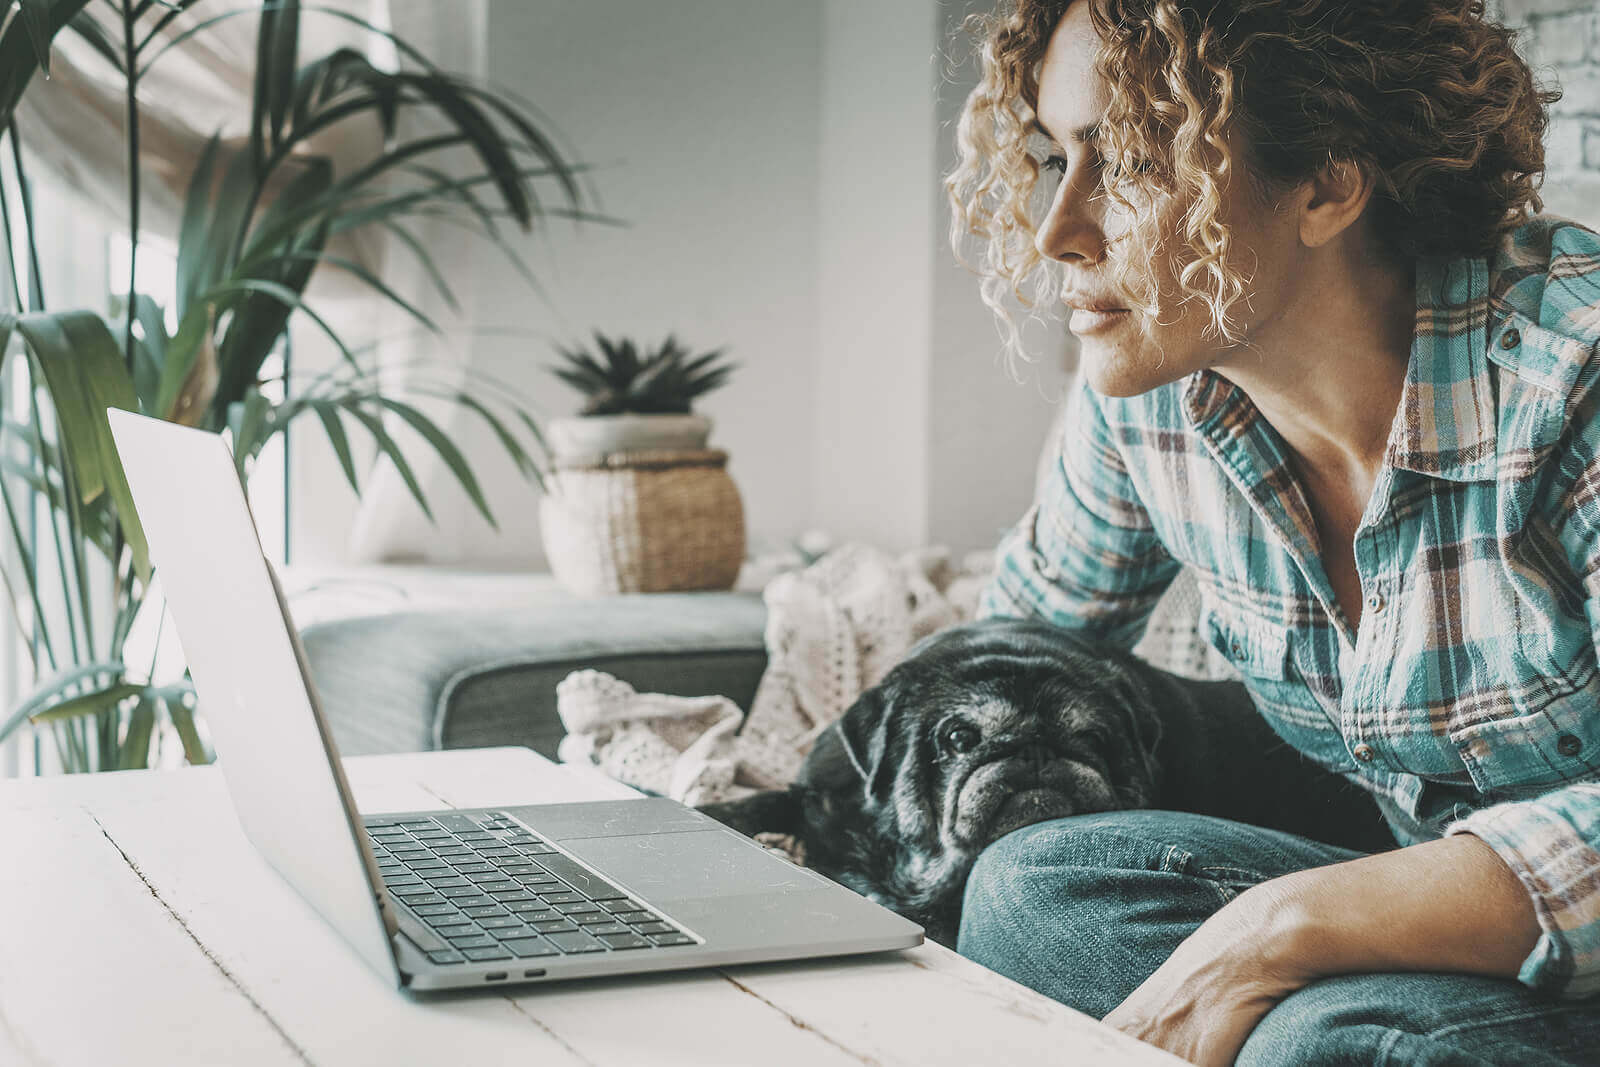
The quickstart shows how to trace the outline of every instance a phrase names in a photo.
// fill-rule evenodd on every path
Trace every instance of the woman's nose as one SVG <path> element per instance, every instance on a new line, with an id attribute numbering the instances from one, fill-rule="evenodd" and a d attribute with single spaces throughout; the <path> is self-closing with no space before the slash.
<path id="1" fill-rule="evenodd" d="M 1061 177 L 1047 213 L 1036 234 L 1035 246 L 1042 256 L 1057 261 L 1083 260 L 1090 264 L 1099 262 L 1105 252 L 1105 241 L 1096 200 L 1092 194 L 1098 182 L 1093 173 L 1081 166 L 1066 171 Z"/>

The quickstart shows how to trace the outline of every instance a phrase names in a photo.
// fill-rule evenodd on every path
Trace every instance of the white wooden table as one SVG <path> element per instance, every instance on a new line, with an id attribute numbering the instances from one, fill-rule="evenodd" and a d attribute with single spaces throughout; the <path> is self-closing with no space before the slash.
<path id="1" fill-rule="evenodd" d="M 216 768 L 0 781 L 0 1065 L 288 1064 L 595 1065 L 784 1065 L 1171 1064 L 1179 1062 L 931 943 L 902 953 L 426 996 L 407 995 L 381 981 L 254 852 L 242 834 Z M 346 759 L 347 773 L 362 812 L 510 805 L 610 798 L 630 791 L 604 777 L 551 764 L 526 749 L 499 748 Z"/>

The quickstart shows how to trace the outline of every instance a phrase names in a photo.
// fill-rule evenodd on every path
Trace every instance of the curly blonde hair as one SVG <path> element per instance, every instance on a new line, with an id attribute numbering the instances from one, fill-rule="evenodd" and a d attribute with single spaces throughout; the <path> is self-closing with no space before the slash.
<path id="1" fill-rule="evenodd" d="M 1153 264 L 1162 224 L 1182 211 L 1173 261 L 1180 305 L 1201 300 L 1209 316 L 1205 334 L 1235 345 L 1244 341 L 1233 313 L 1249 283 L 1230 260 L 1230 234 L 1218 218 L 1226 176 L 1236 168 L 1263 209 L 1328 165 L 1355 165 L 1373 177 L 1374 192 L 1365 214 L 1381 250 L 1398 263 L 1424 256 L 1484 255 L 1504 232 L 1540 210 L 1547 108 L 1561 92 L 1541 89 L 1515 49 L 1515 32 L 1485 19 L 1482 0 L 1006 0 L 998 12 L 969 16 L 965 28 L 978 42 L 982 79 L 967 99 L 958 128 L 958 165 L 944 182 L 954 211 L 950 236 L 958 257 L 980 275 L 983 299 L 996 314 L 1014 375 L 1016 357 L 1030 363 L 1008 296 L 1037 316 L 1040 302 L 1053 309 L 1063 281 L 1058 264 L 1040 255 L 1034 245 L 1041 165 L 1034 152 L 1039 67 L 1052 33 L 1072 2 L 1087 3 L 1100 42 L 1095 65 L 1110 94 L 1099 143 L 1108 176 L 1102 194 L 1133 221 L 1108 252 L 1111 285 L 1135 308 L 1148 335 L 1159 303 Z M 964 251 L 973 237 L 984 246 L 982 264 L 973 268 Z M 1235 159 L 1227 136 L 1239 132 L 1245 158 Z"/>

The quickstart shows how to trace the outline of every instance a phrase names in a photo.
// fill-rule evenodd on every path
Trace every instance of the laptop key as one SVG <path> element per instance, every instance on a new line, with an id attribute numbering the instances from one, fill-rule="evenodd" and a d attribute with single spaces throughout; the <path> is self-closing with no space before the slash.
<path id="1" fill-rule="evenodd" d="M 534 886 L 543 885 L 560 885 L 559 881 L 552 875 L 541 870 L 529 873 L 518 873 L 513 875 L 516 881 L 524 885 Z M 511 868 L 505 868 L 508 872 Z"/>
<path id="2" fill-rule="evenodd" d="M 612 913 L 618 920 L 632 924 L 658 920 L 659 916 L 651 912 L 643 910 L 620 912 Z"/>
<path id="3" fill-rule="evenodd" d="M 502 903 L 515 902 L 529 902 L 537 899 L 534 894 L 520 888 L 515 890 L 504 890 L 492 891 L 489 895 Z"/>
<path id="4" fill-rule="evenodd" d="M 473 884 L 447 870 L 442 872 L 426 872 L 422 875 L 422 879 L 439 891 L 451 888 L 462 888 L 469 887 Z"/>
<path id="5" fill-rule="evenodd" d="M 519 888 L 518 883 L 503 879 L 501 880 L 481 881 L 477 882 L 479 889 L 484 892 L 492 893 L 498 890 L 514 890 Z"/>
<path id="6" fill-rule="evenodd" d="M 594 935 L 598 936 L 603 934 L 626 933 L 630 932 L 630 928 L 624 924 L 613 921 L 602 921 L 594 924 L 584 924 L 584 928 Z M 597 916 L 586 916 L 583 918 L 601 918 Z"/>
<path id="7" fill-rule="evenodd" d="M 490 907 L 495 905 L 495 900 L 482 894 L 470 897 L 466 896 L 451 898 L 451 902 L 457 907 L 464 909 L 478 907 Z"/>
<path id="8" fill-rule="evenodd" d="M 491 929 L 499 927 L 510 927 L 521 926 L 522 920 L 510 915 L 499 915 L 497 916 L 488 916 L 481 919 L 478 924 L 485 929 Z"/>
<path id="9" fill-rule="evenodd" d="M 430 819 L 422 819 L 420 820 L 399 820 L 398 825 L 410 829 L 420 828 L 425 829 L 431 828 L 436 824 Z"/>
<path id="10" fill-rule="evenodd" d="M 434 950 L 427 953 L 429 960 L 436 964 L 452 964 L 465 962 L 465 958 L 461 953 L 453 950 Z"/>
<path id="11" fill-rule="evenodd" d="M 462 909 L 463 913 L 475 919 L 480 919 L 485 917 L 505 915 L 505 910 L 496 905 L 488 905 L 479 907 L 466 907 Z"/>
<path id="12" fill-rule="evenodd" d="M 512 953 L 497 945 L 491 948 L 468 948 L 463 951 L 470 960 L 479 961 L 505 959 L 513 958 Z"/>
<path id="13" fill-rule="evenodd" d="M 663 934 L 656 934 L 651 936 L 652 942 L 659 946 L 666 946 L 690 944 L 695 943 L 694 939 L 683 933 L 675 932 Z"/>
<path id="14" fill-rule="evenodd" d="M 553 932 L 545 935 L 550 942 L 554 944 L 565 953 L 571 954 L 604 951 L 605 946 L 581 931 Z"/>
<path id="15" fill-rule="evenodd" d="M 552 920 L 536 921 L 529 924 L 542 933 L 549 933 L 578 930 L 576 925 L 564 919 L 556 919 Z"/>
<path id="16" fill-rule="evenodd" d="M 601 900 L 602 907 L 609 912 L 618 913 L 640 910 L 644 909 L 642 904 L 629 898 L 623 898 L 616 900 Z"/>
<path id="17" fill-rule="evenodd" d="M 457 914 L 454 906 L 447 902 L 418 905 L 412 906 L 412 910 L 424 918 Z"/>
<path id="18" fill-rule="evenodd" d="M 613 917 L 603 912 L 596 912 L 592 913 L 576 914 L 568 916 L 571 920 L 587 928 L 595 924 L 603 924 L 607 926 L 615 925 L 620 926 L 624 925 L 615 922 Z"/>
<path id="19" fill-rule="evenodd" d="M 597 938 L 613 949 L 632 949 L 649 947 L 652 942 L 631 932 L 622 933 L 600 934 Z"/>
<path id="20" fill-rule="evenodd" d="M 446 887 L 439 889 L 441 895 L 448 898 L 467 898 L 480 896 L 481 892 L 477 887 L 468 883 L 463 885 Z"/>
<path id="21" fill-rule="evenodd" d="M 628 895 L 562 854 L 541 856 L 539 864 L 594 900 L 624 898 Z"/>
<path id="22" fill-rule="evenodd" d="M 532 936 L 534 932 L 526 927 L 521 925 L 510 928 L 497 928 L 488 931 L 489 935 L 499 941 L 503 942 L 511 939 Z"/>
<path id="23" fill-rule="evenodd" d="M 527 901 L 516 901 L 507 903 L 503 906 L 510 912 L 521 914 L 527 919 L 559 918 L 558 914 L 538 900 L 531 900 Z"/>
<path id="24" fill-rule="evenodd" d="M 408 887 L 403 887 L 399 890 L 391 893 L 408 904 L 435 904 L 445 902 L 445 898 L 429 890 L 419 893 L 408 891 Z"/>
<path id="25" fill-rule="evenodd" d="M 636 931 L 643 933 L 656 934 L 663 933 L 674 932 L 675 928 L 666 922 L 656 921 L 635 923 L 633 927 Z"/>
<path id="26" fill-rule="evenodd" d="M 448 935 L 447 940 L 453 945 L 460 949 L 479 947 L 488 947 L 498 943 L 486 934 L 478 933 Z"/>
<path id="27" fill-rule="evenodd" d="M 598 905 L 585 901 L 575 901 L 577 902 L 556 903 L 555 910 L 567 915 L 601 911 Z"/>
<path id="28" fill-rule="evenodd" d="M 454 869 L 459 873 L 468 877 L 476 873 L 492 873 L 499 878 L 499 872 L 495 870 L 491 864 L 474 859 L 466 861 L 457 861 L 453 863 Z"/>
<path id="29" fill-rule="evenodd" d="M 502 946 L 522 958 L 528 958 L 555 955 L 559 951 L 542 938 L 532 937 L 503 941 Z"/>
<path id="30" fill-rule="evenodd" d="M 551 906 L 563 903 L 579 902 L 585 898 L 575 892 L 547 892 L 539 891 L 538 896 Z"/>

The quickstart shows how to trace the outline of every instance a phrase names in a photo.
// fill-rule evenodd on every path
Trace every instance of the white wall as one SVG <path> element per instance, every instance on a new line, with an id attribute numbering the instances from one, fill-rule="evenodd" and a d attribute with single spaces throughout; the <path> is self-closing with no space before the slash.
<path id="1" fill-rule="evenodd" d="M 988 546 L 1028 503 L 1033 465 L 1053 411 L 1033 384 L 1013 384 L 995 359 L 1000 342 L 973 278 L 952 263 L 940 176 L 953 162 L 949 140 L 966 84 L 941 82 L 943 43 L 957 13 L 937 0 L 688 0 L 666 5 L 633 0 L 488 0 L 487 74 L 491 80 L 534 101 L 560 129 L 573 156 L 600 167 L 592 177 L 605 211 L 630 221 L 625 229 L 562 224 L 516 241 L 544 288 L 535 295 L 490 247 L 473 252 L 466 269 L 480 335 L 461 344 L 476 367 L 521 386 L 552 416 L 574 411 L 578 398 L 542 369 L 554 356 L 550 342 L 585 339 L 593 328 L 655 340 L 671 331 L 700 349 L 725 345 L 742 365 L 730 385 L 696 404 L 717 421 L 712 444 L 730 450 L 732 474 L 743 492 L 753 551 L 775 547 L 811 527 L 897 549 L 942 542 L 960 550 Z M 502 525 L 498 534 L 479 519 L 440 469 L 426 480 L 440 523 L 432 528 L 402 499 L 370 497 L 366 508 L 389 532 L 366 538 L 368 550 L 441 562 L 540 567 L 536 493 L 501 457 L 489 434 L 462 420 L 454 431 L 476 464 Z M 297 562 L 328 561 L 328 539 L 306 535 L 297 542 Z M 1047 369 L 1059 378 L 1057 354 L 1046 353 Z"/>
<path id="2" fill-rule="evenodd" d="M 724 346 L 741 366 L 728 385 L 695 405 L 717 422 L 711 442 L 731 452 L 730 471 L 742 489 L 752 540 L 789 533 L 807 522 L 815 395 L 818 89 L 821 43 L 816 4 L 766 0 L 679 0 L 673 4 L 496 0 L 490 5 L 489 77 L 537 103 L 561 128 L 576 156 L 602 168 L 593 176 L 606 212 L 630 221 L 626 228 L 556 226 L 547 236 L 521 242 L 549 298 L 543 302 L 490 251 L 478 256 L 477 307 L 482 325 L 535 331 L 529 339 L 482 338 L 471 346 L 476 365 L 524 385 L 555 415 L 573 412 L 579 399 L 541 368 L 555 358 L 549 341 L 586 340 L 593 329 L 655 341 L 674 331 L 697 351 Z M 527 493 L 500 538 L 467 516 L 449 533 L 469 558 L 529 562 L 539 559 L 533 496 Z M 488 479 L 491 501 L 515 500 L 521 483 L 503 463 Z"/>

